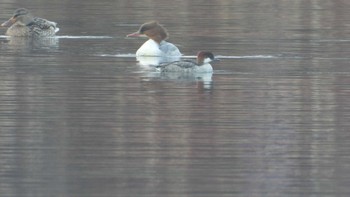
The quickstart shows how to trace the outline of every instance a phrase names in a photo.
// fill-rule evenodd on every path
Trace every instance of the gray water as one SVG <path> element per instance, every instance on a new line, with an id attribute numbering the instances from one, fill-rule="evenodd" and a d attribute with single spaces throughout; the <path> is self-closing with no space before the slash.
<path id="1" fill-rule="evenodd" d="M 265 197 L 296 196 L 349 196 L 350 166 L 350 84 L 349 46 L 350 42 L 350 3 L 346 0 L 330 1 L 324 0 L 262 1 L 258 0 L 184 1 L 117 1 L 113 0 L 55 1 L 32 0 L 25 3 L 1 0 L 0 20 L 5 22 L 17 7 L 27 7 L 34 15 L 58 22 L 60 30 L 57 37 L 38 41 L 0 36 L 0 196 L 26 197 L 69 196 L 81 197 L 96 196 L 205 197 L 230 196 Z M 215 73 L 197 78 L 192 76 L 163 76 L 139 64 L 134 55 L 135 51 L 146 40 L 125 38 L 127 34 L 136 31 L 141 23 L 156 19 L 170 31 L 169 41 L 176 44 L 185 56 L 192 57 L 200 50 L 210 50 L 222 60 L 213 64 Z M 0 28 L 0 35 L 4 35 L 6 29 Z"/>

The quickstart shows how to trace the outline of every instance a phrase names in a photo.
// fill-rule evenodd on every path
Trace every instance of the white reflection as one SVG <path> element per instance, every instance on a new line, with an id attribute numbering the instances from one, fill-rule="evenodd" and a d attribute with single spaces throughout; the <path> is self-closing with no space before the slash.
<path id="1" fill-rule="evenodd" d="M 12 49 L 26 49 L 26 48 L 30 49 L 53 48 L 58 48 L 59 46 L 59 39 L 55 37 L 34 38 L 30 37 L 6 37 L 4 41 L 3 39 L 3 43 L 5 43 Z"/>
<path id="2" fill-rule="evenodd" d="M 187 73 L 169 72 L 165 72 L 159 74 L 160 79 L 165 80 L 173 81 L 188 82 L 197 82 L 197 88 L 201 90 L 211 90 L 213 87 L 212 77 L 213 73 Z"/>

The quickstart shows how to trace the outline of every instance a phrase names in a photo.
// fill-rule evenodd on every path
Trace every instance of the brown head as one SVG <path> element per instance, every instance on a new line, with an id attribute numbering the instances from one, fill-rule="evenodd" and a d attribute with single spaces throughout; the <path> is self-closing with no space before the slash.
<path id="1" fill-rule="evenodd" d="M 15 10 L 13 16 L 7 21 L 1 24 L 2 27 L 8 27 L 14 24 L 15 23 L 19 23 L 17 24 L 22 25 L 24 26 L 29 24 L 33 21 L 33 17 L 32 16 L 28 10 L 24 8 L 20 8 Z"/>
<path id="2" fill-rule="evenodd" d="M 213 53 L 206 51 L 199 51 L 197 54 L 197 64 L 200 65 L 211 62 L 215 60 Z"/>
<path id="3" fill-rule="evenodd" d="M 168 35 L 167 30 L 161 25 L 156 21 L 152 21 L 150 22 L 144 23 L 139 29 L 137 32 L 127 35 L 129 37 L 139 37 L 146 36 L 151 39 L 159 43 L 163 40 L 167 39 Z"/>

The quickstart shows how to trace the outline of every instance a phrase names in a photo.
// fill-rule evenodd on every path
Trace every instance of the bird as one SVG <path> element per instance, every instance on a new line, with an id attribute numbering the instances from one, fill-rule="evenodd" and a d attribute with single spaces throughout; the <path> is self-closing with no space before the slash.
<path id="1" fill-rule="evenodd" d="M 127 35 L 127 37 L 147 37 L 150 39 L 144 43 L 136 52 L 136 56 L 180 56 L 182 55 L 179 49 L 173 44 L 165 41 L 168 37 L 168 33 L 166 29 L 156 21 L 152 21 L 142 24 L 138 31 Z"/>
<path id="2" fill-rule="evenodd" d="M 216 60 L 212 52 L 206 51 L 199 51 L 197 54 L 197 61 L 185 60 L 176 61 L 168 63 L 163 63 L 155 67 L 162 73 L 172 72 L 183 73 L 212 73 L 213 69 L 210 63 L 211 62 L 218 60 L 217 58 Z"/>
<path id="3" fill-rule="evenodd" d="M 28 9 L 24 8 L 20 8 L 15 10 L 13 15 L 10 19 L 5 22 L 1 24 L 1 27 L 9 27 L 6 32 L 7 37 L 8 36 L 19 37 L 50 37 L 55 35 L 59 30 L 59 29 L 56 22 L 49 21 L 45 19 L 41 18 L 35 17 L 30 13 Z"/>

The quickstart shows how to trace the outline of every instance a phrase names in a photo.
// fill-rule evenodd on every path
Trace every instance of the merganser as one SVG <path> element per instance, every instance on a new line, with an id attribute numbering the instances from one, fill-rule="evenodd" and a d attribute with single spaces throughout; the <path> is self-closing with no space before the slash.
<path id="1" fill-rule="evenodd" d="M 144 23 L 139 29 L 138 31 L 127 35 L 127 37 L 147 37 L 150 39 L 144 43 L 136 52 L 136 56 L 180 56 L 182 55 L 177 47 L 173 44 L 165 41 L 168 37 L 168 34 L 166 29 L 156 21 L 152 21 L 150 22 Z"/>
<path id="2" fill-rule="evenodd" d="M 215 59 L 213 53 L 205 51 L 199 51 L 197 55 L 197 62 L 196 62 L 189 60 L 184 60 L 167 63 L 164 63 L 157 66 L 157 67 L 162 73 L 166 72 L 170 72 L 191 73 L 212 73 L 213 69 L 209 62 L 211 62 L 218 59 Z"/>
<path id="3" fill-rule="evenodd" d="M 60 29 L 56 27 L 57 23 L 40 18 L 36 17 L 33 17 L 27 9 L 23 8 L 20 8 L 15 10 L 13 16 L 7 21 L 1 24 L 2 27 L 9 27 L 5 35 L 12 36 L 24 37 L 28 36 L 43 37 L 47 37 L 54 36 L 56 32 Z"/>

